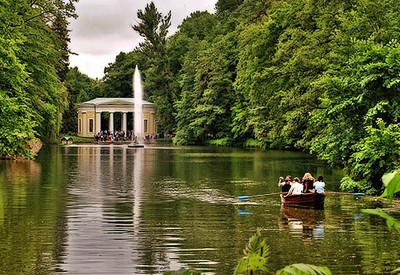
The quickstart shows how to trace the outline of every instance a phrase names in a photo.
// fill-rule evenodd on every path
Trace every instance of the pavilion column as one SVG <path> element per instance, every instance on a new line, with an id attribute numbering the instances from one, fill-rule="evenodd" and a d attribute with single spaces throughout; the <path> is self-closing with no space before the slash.
<path id="1" fill-rule="evenodd" d="M 155 120 L 155 115 L 156 114 L 152 113 L 151 114 L 150 118 L 151 116 L 150 122 L 151 120 L 151 126 L 150 130 L 151 128 L 151 133 L 152 135 L 156 135 L 156 130 L 155 125 L 156 127 Z"/>
<path id="2" fill-rule="evenodd" d="M 87 121 L 86 123 L 87 115 L 86 117 L 86 112 L 82 112 L 82 135 L 86 137 L 87 136 L 86 127 Z"/>
<path id="3" fill-rule="evenodd" d="M 113 133 L 114 133 L 114 112 L 110 112 L 109 121 L 109 131 Z"/>
<path id="4" fill-rule="evenodd" d="M 95 134 L 96 134 L 101 131 L 101 112 L 96 112 L 96 123 Z"/>
<path id="5" fill-rule="evenodd" d="M 123 112 L 122 115 L 121 124 L 121 128 L 126 134 L 127 130 L 127 112 Z"/>

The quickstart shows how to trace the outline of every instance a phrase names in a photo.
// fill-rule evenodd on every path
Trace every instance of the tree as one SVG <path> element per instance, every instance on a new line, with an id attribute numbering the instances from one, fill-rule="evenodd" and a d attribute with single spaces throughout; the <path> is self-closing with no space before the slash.
<path id="1" fill-rule="evenodd" d="M 114 62 L 109 64 L 110 65 L 104 69 L 105 75 L 103 79 L 102 92 L 104 97 L 133 97 L 133 86 L 132 86 L 134 70 L 136 65 L 140 66 L 140 70 L 147 70 L 146 58 L 139 50 L 135 50 L 126 54 L 122 52 L 118 54 Z M 146 93 L 144 97 L 149 97 Z"/>
<path id="2" fill-rule="evenodd" d="M 160 13 L 158 11 L 153 2 L 146 5 L 145 10 L 138 10 L 137 15 L 139 22 L 135 25 L 131 27 L 142 36 L 145 40 L 139 44 L 139 47 L 142 52 L 149 52 L 150 56 L 152 56 L 157 53 L 162 54 L 165 48 L 165 45 L 167 41 L 168 28 L 170 27 L 171 13 L 170 11 L 165 17 Z"/>
<path id="3" fill-rule="evenodd" d="M 55 48 L 61 58 L 56 66 L 57 74 L 61 82 L 64 82 L 67 74 L 69 70 L 69 55 L 70 53 L 68 45 L 71 41 L 69 37 L 68 22 L 63 14 L 59 14 L 61 15 L 57 15 L 51 25 L 51 28 L 56 35 L 54 41 L 56 46 Z"/>
<path id="4" fill-rule="evenodd" d="M 1 140 L 2 148 L 0 154 L 13 157 L 20 156 L 28 158 L 32 157 L 28 145 L 29 141 L 37 137 L 45 140 L 55 138 L 61 126 L 62 113 L 66 107 L 67 93 L 57 74 L 57 69 L 62 67 L 62 51 L 58 51 L 60 44 L 56 34 L 50 27 L 56 18 L 74 17 L 74 10 L 73 1 L 47 1 L 43 0 L 31 1 L 12 1 L 4 0 L 0 10 L 2 20 L 0 26 L 2 55 L 0 57 L 2 75 L 0 79 L 2 112 L 0 116 L 2 121 L 2 135 Z"/>
<path id="5" fill-rule="evenodd" d="M 61 132 L 66 134 L 71 132 L 76 134 L 77 130 L 77 109 L 76 104 L 84 102 L 95 98 L 99 96 L 101 83 L 97 81 L 92 79 L 86 75 L 80 72 L 77 67 L 72 67 L 69 71 L 66 76 L 65 85 L 68 91 L 68 99 L 69 107 L 65 111 L 63 117 L 63 122 Z"/>
<path id="6" fill-rule="evenodd" d="M 215 7 L 217 14 L 229 13 L 233 11 L 240 5 L 243 3 L 243 0 L 218 0 L 215 6 Z"/>
<path id="7" fill-rule="evenodd" d="M 183 89 L 185 96 L 177 107 L 178 113 L 177 118 L 183 119 L 185 123 L 178 123 L 177 134 L 177 142 L 182 143 L 204 143 L 211 136 L 219 138 L 230 136 L 231 128 L 230 128 L 232 116 L 231 109 L 231 105 L 233 101 L 233 89 L 232 85 L 235 75 L 232 70 L 235 66 L 236 59 L 235 50 L 235 41 L 233 35 L 223 37 L 213 44 L 203 43 L 203 50 L 198 52 L 194 62 L 188 60 L 188 64 L 194 65 L 189 72 L 195 72 L 192 87 L 186 87 Z M 191 114 L 190 119 L 184 118 L 187 114 Z M 188 59 L 193 58 L 188 55 Z"/>
<path id="8" fill-rule="evenodd" d="M 175 131 L 174 108 L 173 103 L 176 98 L 172 85 L 171 73 L 168 64 L 168 60 L 165 54 L 167 39 L 168 29 L 170 25 L 171 11 L 165 16 L 158 12 L 153 2 L 147 4 L 144 11 L 139 10 L 137 14 L 139 21 L 136 25 L 131 27 L 142 36 L 145 40 L 139 44 L 138 50 L 144 54 L 148 59 L 149 68 L 144 71 L 144 87 L 149 100 L 155 103 L 157 108 L 157 115 L 158 129 L 160 133 L 171 133 Z"/>

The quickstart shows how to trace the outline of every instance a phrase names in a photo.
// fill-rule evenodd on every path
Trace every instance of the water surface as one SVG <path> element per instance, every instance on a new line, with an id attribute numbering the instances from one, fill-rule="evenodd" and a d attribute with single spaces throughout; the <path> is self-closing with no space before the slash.
<path id="1" fill-rule="evenodd" d="M 210 274 L 232 274 L 237 262 L 243 255 L 243 248 L 259 227 L 270 248 L 270 266 L 271 272 L 293 263 L 306 263 L 328 266 L 334 274 L 378 274 L 387 273 L 400 266 L 400 234 L 389 232 L 382 218 L 362 214 L 360 209 L 376 207 L 381 204 L 373 198 L 358 198 L 351 196 L 330 196 L 326 198 L 325 210 L 281 209 L 279 197 L 274 196 L 246 201 L 235 200 L 239 196 L 279 192 L 276 179 L 287 174 L 300 177 L 306 172 L 324 175 L 328 190 L 337 191 L 343 172 L 339 169 L 333 169 L 305 153 L 209 147 L 164 147 L 133 149 L 122 146 L 47 146 L 40 153 L 36 161 L 0 161 L 0 273 L 126 274 L 160 274 L 165 271 L 184 268 L 200 270 Z"/>

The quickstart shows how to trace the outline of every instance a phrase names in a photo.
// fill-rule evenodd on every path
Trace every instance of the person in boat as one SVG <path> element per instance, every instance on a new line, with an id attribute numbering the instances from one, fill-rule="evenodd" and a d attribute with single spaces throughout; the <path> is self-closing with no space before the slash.
<path id="1" fill-rule="evenodd" d="M 323 180 L 323 176 L 321 175 L 319 176 L 318 177 L 317 181 L 313 183 L 313 187 L 314 187 L 316 193 L 319 194 L 323 194 L 325 193 L 324 188 L 325 188 L 325 184 Z"/>
<path id="2" fill-rule="evenodd" d="M 291 180 L 291 176 L 289 175 L 287 176 L 286 177 L 284 181 L 283 178 L 284 177 L 280 177 L 278 184 L 278 186 L 281 188 L 281 192 L 288 192 L 290 189 L 292 184 Z"/>
<path id="3" fill-rule="evenodd" d="M 296 177 L 295 177 L 290 189 L 285 197 L 292 195 L 298 195 L 302 194 L 304 186 L 300 183 L 300 179 Z"/>
<path id="4" fill-rule="evenodd" d="M 314 192 L 315 191 L 314 188 L 313 183 L 314 185 L 315 180 L 310 173 L 305 173 L 302 179 L 302 182 L 304 187 L 303 192 L 306 193 Z"/>
<path id="5" fill-rule="evenodd" d="M 281 178 L 280 176 L 279 180 L 278 185 L 281 189 L 282 194 L 284 192 L 288 192 L 290 188 L 292 185 L 292 179 L 290 175 L 287 175 L 284 181 L 282 176 Z"/>

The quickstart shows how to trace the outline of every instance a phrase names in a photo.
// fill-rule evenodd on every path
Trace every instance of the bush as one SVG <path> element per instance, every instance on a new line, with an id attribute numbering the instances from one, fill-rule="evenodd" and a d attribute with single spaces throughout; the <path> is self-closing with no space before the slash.
<path id="1" fill-rule="evenodd" d="M 399 124 L 391 124 L 386 127 L 386 126 L 382 119 L 377 119 L 377 128 L 375 128 L 370 126 L 366 127 L 366 137 L 353 146 L 354 153 L 351 156 L 348 163 L 348 167 L 352 181 L 345 179 L 342 180 L 342 187 L 363 190 L 374 188 L 380 190 L 382 186 L 381 176 L 387 171 L 392 171 L 399 167 L 400 147 L 400 128 Z"/>
<path id="2" fill-rule="evenodd" d="M 222 139 L 217 139 L 209 140 L 208 139 L 207 144 L 219 146 L 230 146 L 234 145 L 234 140 L 230 138 L 220 138 Z"/>

